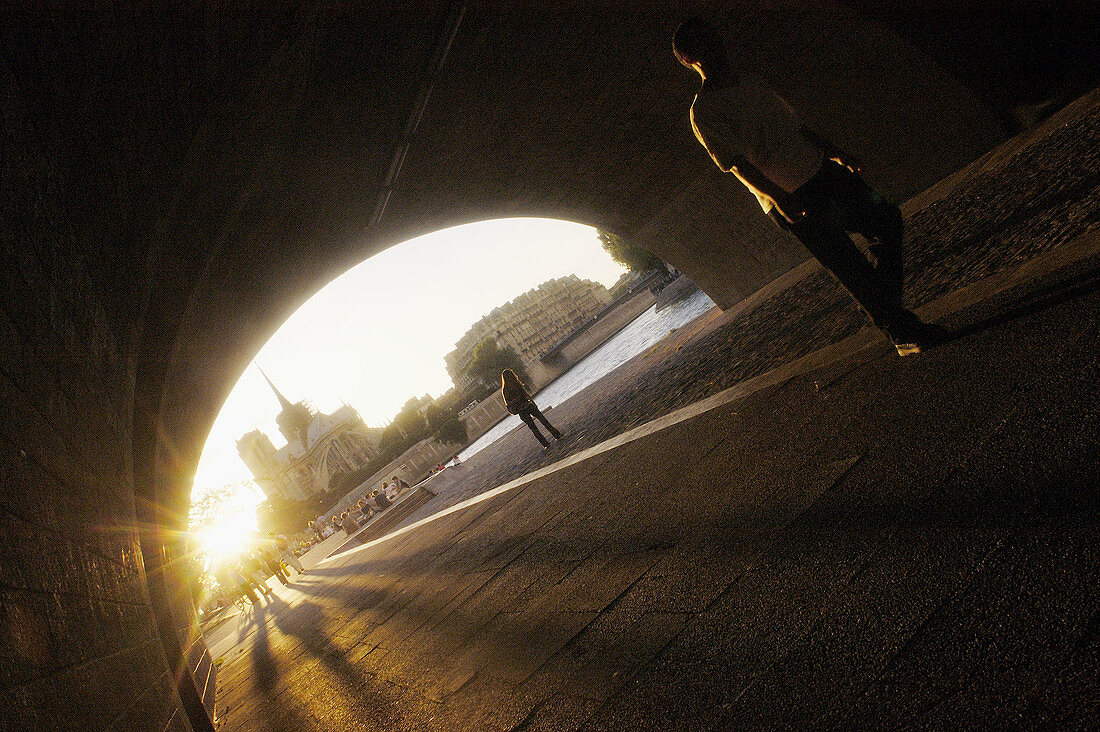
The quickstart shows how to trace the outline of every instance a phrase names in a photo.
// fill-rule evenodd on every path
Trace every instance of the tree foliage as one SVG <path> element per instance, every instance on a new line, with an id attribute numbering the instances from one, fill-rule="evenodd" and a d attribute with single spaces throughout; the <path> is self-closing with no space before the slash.
<path id="1" fill-rule="evenodd" d="M 406 440 L 414 441 L 424 434 L 428 426 L 419 410 L 420 401 L 414 397 L 409 399 L 394 418 L 393 422 Z"/>
<path id="2" fill-rule="evenodd" d="M 436 432 L 437 437 L 443 442 L 462 445 L 466 443 L 468 439 L 468 435 L 465 423 L 454 416 L 452 416 L 440 424 Z"/>
<path id="3" fill-rule="evenodd" d="M 447 421 L 450 416 L 447 410 L 442 409 L 433 402 L 426 407 L 424 416 L 430 429 L 437 430 L 443 423 Z"/>
<path id="4" fill-rule="evenodd" d="M 666 269 L 665 263 L 650 252 L 635 245 L 614 234 L 600 230 L 597 234 L 603 248 L 616 262 L 633 271 L 646 271 L 654 269 Z"/>
<path id="5" fill-rule="evenodd" d="M 483 384 L 488 388 L 499 386 L 502 371 L 509 368 L 516 372 L 522 380 L 527 381 L 528 377 L 521 359 L 511 347 L 501 348 L 492 337 L 486 337 L 475 347 L 470 365 L 467 371 L 467 375 Z"/>
<path id="6" fill-rule="evenodd" d="M 257 523 L 261 533 L 269 531 L 290 535 L 296 533 L 312 518 L 312 506 L 309 501 L 294 501 L 275 496 L 268 499 L 258 505 L 256 511 Z"/>

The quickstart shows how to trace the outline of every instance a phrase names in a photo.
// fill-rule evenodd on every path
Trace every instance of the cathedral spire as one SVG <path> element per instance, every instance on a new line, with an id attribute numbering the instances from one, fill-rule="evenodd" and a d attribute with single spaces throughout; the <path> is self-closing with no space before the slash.
<path id="1" fill-rule="evenodd" d="M 260 366 L 256 366 L 276 395 L 283 410 L 285 411 L 291 407 L 291 402 L 282 394 L 263 370 Z"/>

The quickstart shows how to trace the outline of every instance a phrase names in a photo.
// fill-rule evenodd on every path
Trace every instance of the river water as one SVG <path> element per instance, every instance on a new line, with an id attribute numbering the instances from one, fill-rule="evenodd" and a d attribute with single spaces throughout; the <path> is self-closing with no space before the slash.
<path id="1" fill-rule="evenodd" d="M 700 291 L 687 298 L 669 306 L 658 313 L 654 306 L 639 316 L 622 330 L 563 374 L 537 394 L 536 401 L 542 410 L 559 405 L 635 356 L 644 352 L 675 330 L 688 324 L 715 307 L 715 303 L 704 293 Z M 511 414 L 458 454 L 460 460 L 465 460 L 497 441 L 523 422 L 518 417 Z"/>

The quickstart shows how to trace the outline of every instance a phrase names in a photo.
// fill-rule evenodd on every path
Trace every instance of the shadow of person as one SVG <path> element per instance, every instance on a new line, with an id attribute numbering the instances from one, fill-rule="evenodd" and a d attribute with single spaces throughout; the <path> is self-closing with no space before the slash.
<path id="1" fill-rule="evenodd" d="M 394 711 L 377 684 L 369 683 L 372 677 L 358 670 L 347 661 L 346 650 L 336 645 L 324 630 L 325 613 L 322 605 L 306 600 L 291 607 L 280 598 L 275 597 L 267 610 L 273 615 L 275 627 L 282 633 L 298 640 L 305 651 L 336 677 L 336 684 L 348 697 L 343 701 L 347 704 L 354 703 L 358 713 L 367 712 L 377 718 L 383 718 L 392 715 Z M 257 675 L 262 670 L 256 665 Z"/>
<path id="2" fill-rule="evenodd" d="M 257 688 L 266 695 L 270 695 L 274 688 L 278 677 L 278 672 L 270 646 L 268 637 L 267 608 L 258 604 L 254 606 L 254 621 L 256 625 L 256 634 L 252 645 L 251 660 Z"/>
<path id="3" fill-rule="evenodd" d="M 1100 271 L 1093 270 L 1078 275 L 1050 287 L 1026 295 L 1006 310 L 953 330 L 941 339 L 939 343 L 946 344 L 1044 311 L 1077 299 L 1100 290 Z"/>

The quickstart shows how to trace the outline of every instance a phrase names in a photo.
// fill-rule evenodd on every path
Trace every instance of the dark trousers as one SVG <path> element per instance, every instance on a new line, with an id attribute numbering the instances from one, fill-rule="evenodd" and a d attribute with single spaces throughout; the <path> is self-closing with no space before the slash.
<path id="1" fill-rule="evenodd" d="M 549 443 L 539 430 L 534 421 L 537 418 L 545 427 L 555 439 L 561 439 L 561 433 L 552 425 L 538 408 L 532 402 L 531 406 L 518 412 L 518 416 L 525 422 L 543 446 L 548 446 Z"/>
<path id="2" fill-rule="evenodd" d="M 903 307 L 904 281 L 904 224 L 900 210 L 867 185 L 859 175 L 830 160 L 826 160 L 819 172 L 791 195 L 793 202 L 807 210 L 807 216 L 792 225 L 776 211 L 771 212 L 773 219 L 784 229 L 794 234 L 810 252 L 848 292 L 878 327 L 888 331 L 909 325 L 916 317 Z M 877 243 L 871 248 L 878 262 L 874 267 L 847 233 L 856 232 Z"/>

